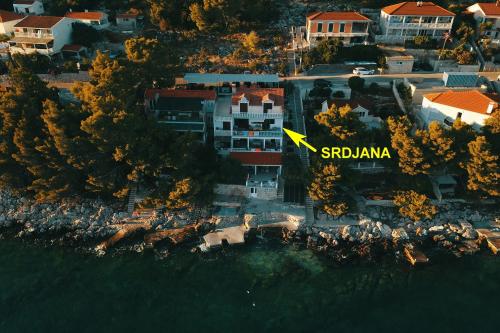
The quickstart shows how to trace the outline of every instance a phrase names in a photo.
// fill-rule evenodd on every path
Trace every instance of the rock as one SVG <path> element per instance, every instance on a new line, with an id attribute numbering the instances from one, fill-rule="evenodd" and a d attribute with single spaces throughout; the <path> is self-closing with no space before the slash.
<path id="1" fill-rule="evenodd" d="M 429 228 L 429 232 L 440 232 L 444 230 L 444 227 L 440 225 L 441 226 L 434 226 Z"/>
<path id="2" fill-rule="evenodd" d="M 471 227 L 472 228 L 466 228 L 463 232 L 461 236 L 466 239 L 473 240 L 478 238 L 478 234 L 476 230 Z"/>
<path id="3" fill-rule="evenodd" d="M 387 225 L 377 221 L 376 226 L 380 232 L 382 237 L 388 239 L 392 236 L 392 229 L 388 226 Z"/>
<path id="4" fill-rule="evenodd" d="M 408 240 L 409 238 L 409 237 L 406 231 L 402 228 L 397 228 L 392 231 L 392 238 L 396 241 Z"/>
<path id="5" fill-rule="evenodd" d="M 455 233 L 459 233 L 462 229 L 459 225 L 453 224 L 450 223 L 449 225 L 449 229 L 453 232 Z"/>

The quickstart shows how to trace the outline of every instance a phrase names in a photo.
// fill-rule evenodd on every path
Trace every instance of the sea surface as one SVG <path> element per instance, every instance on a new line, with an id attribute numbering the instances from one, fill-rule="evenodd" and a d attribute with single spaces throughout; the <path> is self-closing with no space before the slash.
<path id="1" fill-rule="evenodd" d="M 432 264 L 415 269 L 389 255 L 376 262 L 356 262 L 339 265 L 322 256 L 296 246 L 263 241 L 241 248 L 229 249 L 210 255 L 192 254 L 184 248 L 161 260 L 154 253 L 110 255 L 101 258 L 66 248 L 48 248 L 13 240 L 1 240 L 0 245 L 0 332 L 254 332 L 500 332 L 500 258 L 486 253 L 459 259 L 445 255 L 432 257 Z"/>

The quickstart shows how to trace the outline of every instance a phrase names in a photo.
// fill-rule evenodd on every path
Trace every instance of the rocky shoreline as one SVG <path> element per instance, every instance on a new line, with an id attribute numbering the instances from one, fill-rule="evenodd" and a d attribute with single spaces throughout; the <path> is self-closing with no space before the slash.
<path id="1" fill-rule="evenodd" d="M 205 234 L 216 228 L 218 222 L 207 209 L 194 212 L 175 212 L 155 213 L 137 223 L 130 219 L 127 213 L 122 212 L 120 206 L 110 206 L 99 200 L 69 200 L 48 204 L 16 196 L 7 191 L 0 191 L 0 233 L 21 239 L 38 240 L 45 239 L 50 244 L 59 244 L 85 248 L 102 255 L 107 251 L 104 245 L 114 245 L 123 239 L 128 249 L 141 253 L 147 248 L 167 252 L 172 247 L 187 243 L 191 245 Z M 478 252 L 481 245 L 481 237 L 475 228 L 488 226 L 491 228 L 500 221 L 498 212 L 473 210 L 458 204 L 450 204 L 441 208 L 441 212 L 432 220 L 414 222 L 396 216 L 393 211 L 382 208 L 372 208 L 363 215 L 357 215 L 359 223 L 354 225 L 346 225 L 312 226 L 301 226 L 296 230 L 281 229 L 278 236 L 286 242 L 299 243 L 317 252 L 323 253 L 339 261 L 344 261 L 354 257 L 363 257 L 370 258 L 383 253 L 393 252 L 398 255 L 413 253 L 419 247 L 427 248 L 432 247 L 448 250 L 458 256 Z"/>

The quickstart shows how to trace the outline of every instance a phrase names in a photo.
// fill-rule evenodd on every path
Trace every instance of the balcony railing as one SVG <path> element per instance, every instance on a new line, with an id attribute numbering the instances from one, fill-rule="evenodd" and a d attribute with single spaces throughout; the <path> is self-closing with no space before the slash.
<path id="1" fill-rule="evenodd" d="M 214 135 L 217 136 L 231 136 L 231 130 L 225 130 L 215 129 L 214 131 Z"/>
<path id="2" fill-rule="evenodd" d="M 237 130 L 233 131 L 233 136 L 252 137 L 280 137 L 282 136 L 282 132 L 278 130 L 272 131 L 248 131 Z"/>
<path id="3" fill-rule="evenodd" d="M 53 38 L 53 34 L 51 33 L 42 33 L 24 32 L 15 32 L 15 37 L 21 37 L 40 38 Z"/>
<path id="4" fill-rule="evenodd" d="M 243 119 L 268 119 L 279 118 L 283 118 L 283 113 L 281 112 L 273 112 L 263 113 L 243 112 L 234 112 L 232 113 L 234 118 Z"/>
<path id="5" fill-rule="evenodd" d="M 421 22 L 423 23 L 389 23 L 388 26 L 390 28 L 412 28 L 443 29 L 447 29 L 451 28 L 452 24 L 450 23 L 427 23 Z"/>

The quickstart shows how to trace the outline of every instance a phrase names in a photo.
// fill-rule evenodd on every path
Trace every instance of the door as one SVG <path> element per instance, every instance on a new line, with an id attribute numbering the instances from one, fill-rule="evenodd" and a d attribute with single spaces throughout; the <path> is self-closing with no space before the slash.
<path id="1" fill-rule="evenodd" d="M 250 190 L 250 197 L 255 198 L 257 197 L 257 188 L 255 187 L 251 187 Z"/>

